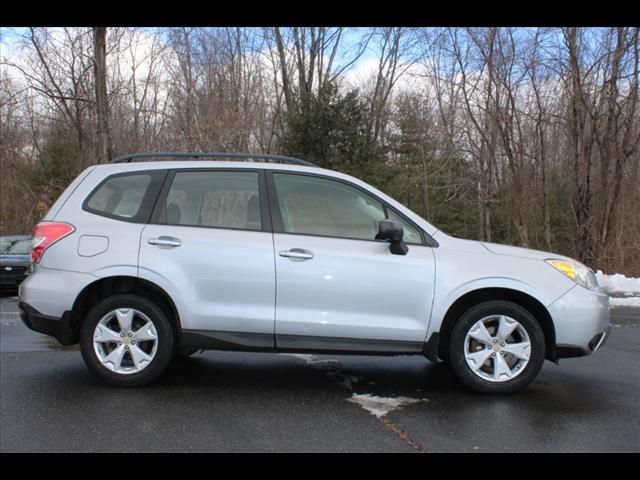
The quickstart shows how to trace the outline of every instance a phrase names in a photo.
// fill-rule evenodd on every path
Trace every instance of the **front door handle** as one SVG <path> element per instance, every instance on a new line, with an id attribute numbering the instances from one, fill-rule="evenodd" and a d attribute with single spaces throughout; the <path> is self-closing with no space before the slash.
<path id="1" fill-rule="evenodd" d="M 167 236 L 161 236 L 157 238 L 152 238 L 148 239 L 148 244 L 161 246 L 176 247 L 181 245 L 180 240 L 176 238 Z"/>
<path id="2" fill-rule="evenodd" d="M 313 258 L 313 253 L 307 250 L 296 248 L 286 251 L 279 251 L 279 256 L 286 257 L 293 261 L 297 261 L 308 260 Z"/>

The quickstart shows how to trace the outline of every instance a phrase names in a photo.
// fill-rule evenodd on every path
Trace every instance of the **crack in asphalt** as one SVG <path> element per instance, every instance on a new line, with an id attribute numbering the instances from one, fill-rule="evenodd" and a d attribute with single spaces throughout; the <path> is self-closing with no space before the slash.
<path id="1" fill-rule="evenodd" d="M 351 376 L 344 373 L 339 370 L 339 362 L 336 360 L 321 360 L 316 358 L 310 354 L 286 354 L 300 359 L 314 368 L 321 371 L 337 384 L 341 387 L 347 389 L 354 395 L 353 386 L 354 383 L 359 383 L 365 378 L 361 376 Z M 395 435 L 405 444 L 414 450 L 418 453 L 426 453 L 423 445 L 419 442 L 411 437 L 410 434 L 400 428 L 391 421 L 387 416 L 388 412 L 381 415 L 375 414 L 360 404 L 360 407 L 368 411 L 389 431 Z M 427 400 L 425 399 L 416 399 L 416 402 Z M 400 408 L 398 405 L 394 410 Z"/>
<path id="2" fill-rule="evenodd" d="M 426 453 L 424 448 L 419 442 L 414 439 L 406 432 L 395 425 L 390 419 L 386 418 L 386 416 L 378 417 L 378 419 L 386 428 L 397 436 L 402 442 L 406 444 L 413 449 L 418 453 Z"/>

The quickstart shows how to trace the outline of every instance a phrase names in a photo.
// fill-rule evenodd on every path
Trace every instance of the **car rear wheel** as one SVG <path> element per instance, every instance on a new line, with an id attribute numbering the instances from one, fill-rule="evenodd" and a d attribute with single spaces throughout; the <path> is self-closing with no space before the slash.
<path id="1" fill-rule="evenodd" d="M 102 380 L 109 384 L 117 386 L 140 386 L 150 383 L 163 373 L 172 357 L 174 340 L 171 326 L 164 312 L 155 304 L 142 296 L 126 294 L 120 294 L 108 298 L 100 302 L 89 312 L 82 325 L 80 336 L 81 351 L 88 368 Z"/>
<path id="2" fill-rule="evenodd" d="M 463 384 L 475 391 L 482 393 L 514 393 L 522 390 L 538 375 L 544 361 L 545 341 L 541 327 L 531 313 L 519 305 L 506 301 L 488 301 L 474 306 L 462 315 L 453 328 L 449 344 L 449 356 L 451 367 Z"/>

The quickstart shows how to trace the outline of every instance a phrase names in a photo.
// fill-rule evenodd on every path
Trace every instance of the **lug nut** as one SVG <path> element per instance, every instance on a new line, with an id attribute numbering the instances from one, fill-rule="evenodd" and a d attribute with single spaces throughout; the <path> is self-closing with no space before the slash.
<path id="1" fill-rule="evenodd" d="M 135 339 L 134 341 L 133 339 L 131 342 L 132 345 L 135 345 L 136 343 Z"/>
<path id="2" fill-rule="evenodd" d="M 496 355 L 495 351 L 494 353 L 491 354 L 494 358 Z"/>
<path id="3" fill-rule="evenodd" d="M 129 332 L 128 335 L 130 337 L 132 337 L 133 334 L 131 333 L 133 332 Z"/>
<path id="4" fill-rule="evenodd" d="M 493 343 L 497 343 L 498 340 L 497 339 L 493 339 Z"/>
<path id="5" fill-rule="evenodd" d="M 120 341 L 118 341 L 118 345 L 122 345 L 122 342 Z"/>
<path id="6" fill-rule="evenodd" d="M 503 348 L 505 346 L 505 342 L 502 342 L 501 345 Z"/>
<path id="7" fill-rule="evenodd" d="M 129 350 L 129 346 L 125 346 L 125 350 Z"/>
<path id="8" fill-rule="evenodd" d="M 124 333 L 120 333 L 120 337 L 124 337 Z"/>
<path id="9" fill-rule="evenodd" d="M 487 349 L 492 349 L 491 345 L 487 345 Z"/>

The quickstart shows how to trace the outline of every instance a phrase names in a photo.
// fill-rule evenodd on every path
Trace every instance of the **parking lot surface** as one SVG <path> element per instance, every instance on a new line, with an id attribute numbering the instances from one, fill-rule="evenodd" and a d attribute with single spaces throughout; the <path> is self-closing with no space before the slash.
<path id="1" fill-rule="evenodd" d="M 1 298 L 0 303 L 0 452 L 425 452 L 640 452 L 640 309 L 618 308 L 612 310 L 613 335 L 599 352 L 586 358 L 561 360 L 559 366 L 547 361 L 538 377 L 524 393 L 510 396 L 481 396 L 464 389 L 445 365 L 432 363 L 421 357 L 359 357 L 328 355 L 283 355 L 256 353 L 205 352 L 173 363 L 165 375 L 150 387 L 123 389 L 104 386 L 87 371 L 77 347 L 62 348 L 55 340 L 27 329 L 18 317 L 16 298 Z"/>

